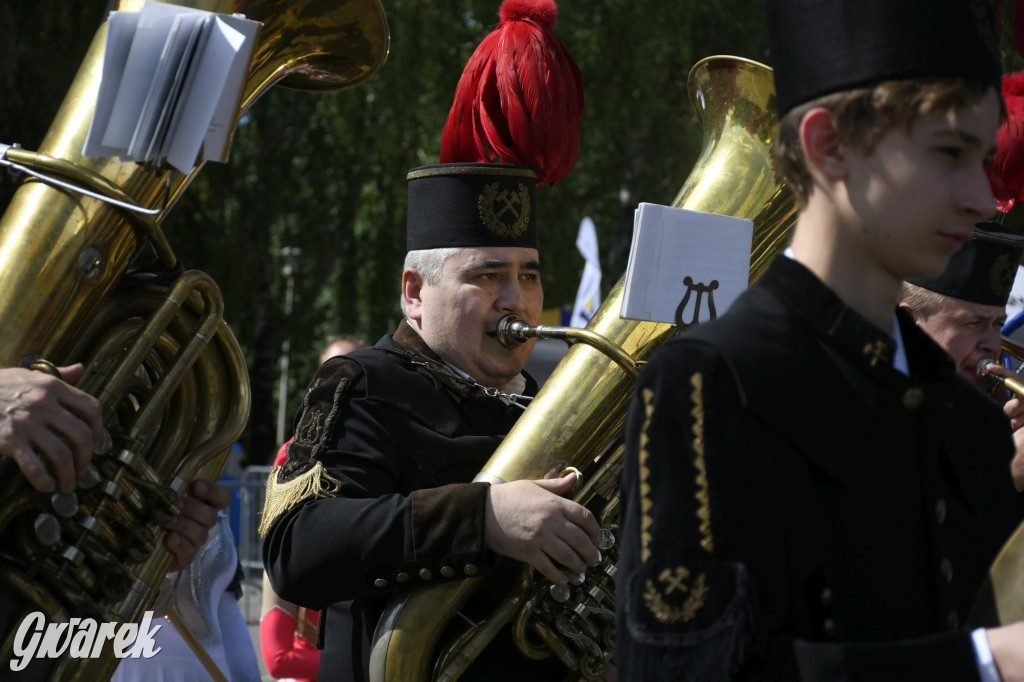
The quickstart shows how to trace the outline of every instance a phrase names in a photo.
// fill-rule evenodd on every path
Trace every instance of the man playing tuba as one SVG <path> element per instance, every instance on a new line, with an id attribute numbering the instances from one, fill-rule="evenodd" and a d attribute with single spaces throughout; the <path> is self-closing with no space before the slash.
<path id="1" fill-rule="evenodd" d="M 304 397 L 285 466 L 271 475 L 263 523 L 265 568 L 276 592 L 293 603 L 321 610 L 321 679 L 367 680 L 371 638 L 387 600 L 397 592 L 491 573 L 497 554 L 526 562 L 556 584 L 567 583 L 565 571 L 582 572 L 599 561 L 597 520 L 582 506 L 564 498 L 576 477 L 493 485 L 469 482 L 489 458 L 538 387 L 523 370 L 533 343 L 507 349 L 496 339 L 497 320 L 510 313 L 539 324 L 542 302 L 534 190 L 539 180 L 552 183 L 569 172 L 578 152 L 578 117 L 584 106 L 578 69 L 552 31 L 556 6 L 548 1 L 504 3 L 499 26 L 467 64 L 442 142 L 442 163 L 409 171 L 407 255 L 401 281 L 404 318 L 396 331 L 371 347 L 328 360 L 317 372 Z M 500 106 L 496 91 L 510 85 L 494 82 L 495 70 L 487 55 L 500 36 L 525 48 L 513 53 L 519 75 L 529 81 L 551 70 L 550 97 L 539 103 L 513 97 L 527 108 L 501 111 L 501 118 L 524 125 L 496 131 L 489 128 Z M 513 650 L 511 638 L 499 635 L 487 665 L 467 672 L 490 679 L 561 679 L 566 672 L 557 661 L 530 662 Z M 487 106 L 494 106 L 484 127 L 479 119 Z"/>

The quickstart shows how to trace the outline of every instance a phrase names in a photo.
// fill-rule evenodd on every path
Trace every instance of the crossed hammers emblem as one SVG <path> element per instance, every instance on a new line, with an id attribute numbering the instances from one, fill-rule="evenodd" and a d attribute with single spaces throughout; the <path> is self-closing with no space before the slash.
<path id="1" fill-rule="evenodd" d="M 496 201 L 502 201 L 504 206 L 494 214 L 500 219 L 506 212 L 511 212 L 516 219 L 520 214 L 519 208 L 521 205 L 520 197 L 516 193 L 503 189 L 496 197 Z"/>

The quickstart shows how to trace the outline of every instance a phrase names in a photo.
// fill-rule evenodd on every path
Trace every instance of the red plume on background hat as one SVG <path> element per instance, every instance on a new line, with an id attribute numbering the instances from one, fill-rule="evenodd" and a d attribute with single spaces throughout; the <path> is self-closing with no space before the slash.
<path id="1" fill-rule="evenodd" d="M 552 30 L 557 17 L 557 8 L 553 0 L 504 0 L 499 11 L 499 24 L 481 43 L 468 61 L 461 76 L 442 136 L 440 163 L 467 162 L 489 162 L 531 167 L 537 174 L 539 182 L 552 184 L 566 176 L 576 162 L 579 148 L 579 120 L 584 108 L 584 93 L 581 74 L 571 54 Z"/>
<path id="2" fill-rule="evenodd" d="M 1002 90 L 1006 108 L 1006 117 L 998 133 L 997 152 L 988 171 L 991 187 L 996 200 L 996 208 L 1003 213 L 1009 212 L 1018 200 L 1024 197 L 1024 147 L 1021 143 L 1024 138 L 1024 71 L 1003 75 Z"/>

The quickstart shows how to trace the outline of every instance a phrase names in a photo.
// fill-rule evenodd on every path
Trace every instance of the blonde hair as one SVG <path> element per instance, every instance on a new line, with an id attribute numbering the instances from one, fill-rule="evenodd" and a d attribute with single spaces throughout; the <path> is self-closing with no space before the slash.
<path id="1" fill-rule="evenodd" d="M 904 281 L 901 288 L 899 301 L 914 311 L 915 315 L 922 320 L 926 320 L 940 310 L 945 303 L 946 297 L 936 292 Z"/>

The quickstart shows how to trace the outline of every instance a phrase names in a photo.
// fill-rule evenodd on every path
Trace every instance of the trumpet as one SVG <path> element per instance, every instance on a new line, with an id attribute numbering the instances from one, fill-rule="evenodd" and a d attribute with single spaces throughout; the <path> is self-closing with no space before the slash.
<path id="1" fill-rule="evenodd" d="M 998 365 L 999 362 L 989 359 L 983 359 L 976 365 L 976 374 L 979 379 L 997 382 L 1017 397 L 1024 398 L 1024 382 L 1016 378 L 1000 376 L 988 370 L 988 365 Z M 1024 367 L 1024 346 L 1019 344 L 1004 336 L 1001 340 L 1001 351 L 1015 361 L 1016 367 L 1012 368 L 1015 374 L 1019 374 Z"/>

